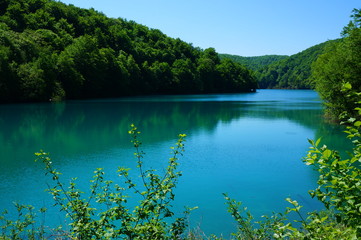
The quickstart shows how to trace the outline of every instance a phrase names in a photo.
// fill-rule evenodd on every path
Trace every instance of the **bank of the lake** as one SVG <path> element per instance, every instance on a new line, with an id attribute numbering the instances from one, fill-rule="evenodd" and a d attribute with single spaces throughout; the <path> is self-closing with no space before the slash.
<path id="1" fill-rule="evenodd" d="M 50 180 L 44 175 L 43 166 L 39 163 L 35 163 L 33 153 L 41 149 L 50 152 L 57 169 L 63 173 L 63 179 L 78 177 L 79 187 L 87 190 L 94 168 L 104 167 L 109 179 L 116 179 L 116 166 L 125 166 L 135 169 L 136 165 L 130 140 L 127 132 L 131 123 L 136 124 L 142 132 L 143 147 L 146 166 L 162 170 L 166 166 L 170 151 L 169 147 L 174 144 L 179 133 L 187 133 L 186 152 L 180 162 L 183 173 L 176 191 L 175 211 L 180 214 L 185 206 L 199 206 L 191 215 L 191 223 L 208 233 L 228 235 L 234 228 L 233 220 L 227 212 L 222 193 L 228 193 L 231 197 L 241 201 L 257 216 L 284 210 L 287 204 L 284 200 L 288 196 L 300 202 L 305 212 L 323 208 L 320 204 L 309 197 L 307 191 L 316 187 L 317 173 L 301 161 L 309 147 L 307 140 L 322 137 L 325 144 L 340 150 L 347 148 L 347 144 L 339 126 L 330 125 L 322 121 L 322 105 L 316 92 L 309 90 L 259 90 L 258 93 L 138 97 L 118 99 L 71 101 L 52 103 L 0 105 L 0 179 L 0 204 L 2 208 L 12 209 L 12 201 L 31 204 L 39 208 L 44 206 L 49 208 L 46 218 L 46 223 L 52 226 L 64 223 L 64 214 L 51 207 L 53 202 L 50 195 L 43 191 Z"/>

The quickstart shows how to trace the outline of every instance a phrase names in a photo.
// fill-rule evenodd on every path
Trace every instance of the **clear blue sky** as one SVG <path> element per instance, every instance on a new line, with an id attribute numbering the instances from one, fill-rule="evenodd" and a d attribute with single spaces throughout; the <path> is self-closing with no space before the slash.
<path id="1" fill-rule="evenodd" d="M 93 8 L 113 18 L 121 17 L 159 30 L 171 37 L 181 39 L 203 49 L 213 47 L 220 53 L 226 53 L 244 56 L 256 56 L 273 54 L 284 55 L 291 55 L 328 40 L 339 38 L 343 28 L 350 20 L 350 16 L 353 8 L 361 8 L 361 0 L 221 0 L 100 0 L 61 0 L 62 2 L 84 8 Z"/>

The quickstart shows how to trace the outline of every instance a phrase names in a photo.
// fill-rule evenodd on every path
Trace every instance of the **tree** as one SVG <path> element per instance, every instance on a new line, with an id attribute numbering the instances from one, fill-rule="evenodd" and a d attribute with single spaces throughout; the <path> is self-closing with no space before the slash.
<path id="1" fill-rule="evenodd" d="M 200 88 L 200 84 L 199 81 L 196 81 L 196 77 L 194 73 L 194 66 L 190 59 L 178 59 L 173 63 L 172 70 L 172 71 L 174 78 L 175 91 L 179 93 L 194 93 L 198 92 Z"/>
<path id="2" fill-rule="evenodd" d="M 335 119 L 342 113 L 346 111 L 348 113 L 354 115 L 354 110 L 355 106 L 354 101 L 349 99 L 342 90 L 343 85 L 347 83 L 352 85 L 352 88 L 359 93 L 361 90 L 361 23 L 361 9 L 353 9 L 353 20 L 344 29 L 343 34 L 344 38 L 339 42 L 335 43 L 328 47 L 327 52 L 320 56 L 313 66 L 312 73 L 316 88 L 320 95 L 325 100 L 328 114 Z"/>
<path id="3" fill-rule="evenodd" d="M 17 79 L 12 67 L 9 62 L 9 60 L 11 56 L 9 47 L 1 46 L 0 44 L 0 101 L 8 102 L 9 101 L 13 101 L 17 99 L 14 97 L 19 95 L 19 88 Z"/>
<path id="4" fill-rule="evenodd" d="M 237 63 L 227 58 L 220 61 L 222 62 L 218 66 L 217 64 L 217 69 L 219 77 L 216 83 L 216 87 L 217 91 L 222 92 L 238 92 L 255 90 L 257 87 L 257 83 L 249 70 L 240 64 Z"/>
<path id="5" fill-rule="evenodd" d="M 208 48 L 203 51 L 199 59 L 198 60 L 198 65 L 197 69 L 199 74 L 200 80 L 202 84 L 201 89 L 202 92 L 216 92 L 215 83 L 216 80 L 218 75 L 217 76 L 216 65 L 220 65 L 220 59 L 214 48 Z"/>

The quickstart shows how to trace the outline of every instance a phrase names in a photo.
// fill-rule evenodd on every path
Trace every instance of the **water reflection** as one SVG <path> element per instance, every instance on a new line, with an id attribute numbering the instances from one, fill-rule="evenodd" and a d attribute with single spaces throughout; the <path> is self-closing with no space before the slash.
<path id="1" fill-rule="evenodd" d="M 0 199 L 0 206 L 9 207 L 12 200 L 33 201 L 40 206 L 49 200 L 43 190 L 46 186 L 41 167 L 33 161 L 33 153 L 41 149 L 51 152 L 58 166 L 65 176 L 81 175 L 86 177 L 82 184 L 86 186 L 94 168 L 99 167 L 107 167 L 111 169 L 120 164 L 133 164 L 119 159 L 126 159 L 132 152 L 127 131 L 131 123 L 136 124 L 143 132 L 142 137 L 147 155 L 153 167 L 164 166 L 164 161 L 158 161 L 159 156 L 167 156 L 171 144 L 180 132 L 189 135 L 185 159 L 181 166 L 184 174 L 178 189 L 177 204 L 181 210 L 183 205 L 196 205 L 202 207 L 194 214 L 196 221 L 202 218 L 209 231 L 216 233 L 229 228 L 231 220 L 225 210 L 221 192 L 231 192 L 233 197 L 246 202 L 260 214 L 284 207 L 283 201 L 286 193 L 297 197 L 311 208 L 315 205 L 307 200 L 307 192 L 315 183 L 316 173 L 303 165 L 300 159 L 305 155 L 308 147 L 307 138 L 317 138 L 323 136 L 324 143 L 341 150 L 349 146 L 340 133 L 340 127 L 326 124 L 322 121 L 321 105 L 316 93 L 311 91 L 267 90 L 254 94 L 234 94 L 179 96 L 161 96 L 85 101 L 70 101 L 62 103 L 0 105 L 0 176 L 2 180 L 0 184 L 0 195 L 10 197 Z M 229 219 L 221 223 L 216 219 Z"/>
<path id="2" fill-rule="evenodd" d="M 128 141 L 127 130 L 130 123 L 134 123 L 142 129 L 146 129 L 151 141 L 164 141 L 180 132 L 207 131 L 212 132 L 219 122 L 228 123 L 235 119 L 246 117 L 265 119 L 286 119 L 317 131 L 322 124 L 319 102 L 315 102 L 292 105 L 278 102 L 252 101 L 198 101 L 184 97 L 180 99 L 167 101 L 167 97 L 150 100 L 143 98 L 132 102 L 128 100 L 73 102 L 50 104 L 8 105 L 0 107 L 0 121 L 2 128 L 0 138 L 3 146 L 10 147 L 10 143 L 16 142 L 23 148 L 35 149 L 48 147 L 49 143 L 55 143 L 58 149 L 54 151 L 78 152 L 89 151 L 89 143 L 95 151 L 103 150 L 112 147 L 118 146 L 120 142 Z"/>

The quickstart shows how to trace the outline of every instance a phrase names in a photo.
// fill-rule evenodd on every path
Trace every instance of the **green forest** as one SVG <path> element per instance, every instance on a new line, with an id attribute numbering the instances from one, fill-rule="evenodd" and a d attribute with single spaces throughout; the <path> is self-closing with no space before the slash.
<path id="1" fill-rule="evenodd" d="M 278 55 L 270 55 L 255 57 L 244 57 L 226 54 L 220 54 L 221 59 L 228 58 L 240 63 L 244 65 L 255 72 L 256 78 L 261 89 L 310 89 L 314 87 L 313 82 L 311 79 L 311 65 L 317 60 L 318 56 L 324 53 L 326 46 L 341 40 L 331 40 L 326 42 L 316 45 L 296 54 L 290 56 Z"/>
<path id="2" fill-rule="evenodd" d="M 301 52 L 288 57 L 279 61 L 273 63 L 263 68 L 258 71 L 258 76 L 260 88 L 276 88 L 299 89 L 308 89 L 312 88 L 311 73 L 311 67 L 313 62 L 315 62 L 319 55 L 323 53 L 326 46 L 331 42 L 335 41 L 337 40 L 332 40 L 316 45 L 305 50 Z"/>
<path id="3" fill-rule="evenodd" d="M 221 60 L 213 47 L 203 50 L 181 40 L 168 37 L 157 29 L 152 29 L 132 21 L 109 18 L 93 9 L 88 10 L 50 0 L 0 0 L 0 102 L 41 101 L 68 99 L 109 97 L 118 97 L 128 95 L 155 94 L 177 94 L 227 92 L 247 92 L 256 90 L 257 84 L 250 70 L 242 65 L 228 59 Z"/>
<path id="4" fill-rule="evenodd" d="M 325 65 L 330 64 L 339 64 L 332 71 L 343 68 L 342 64 L 350 64 L 352 70 L 337 83 L 350 82 L 353 88 L 358 89 L 359 85 L 350 74 L 357 76 L 359 53 L 358 37 L 359 23 L 357 10 L 353 16 L 353 20 L 343 31 L 342 38 L 321 43 L 291 56 L 273 55 L 254 57 L 244 57 L 227 54 L 218 54 L 214 48 L 201 49 L 179 39 L 171 38 L 156 29 L 151 29 L 138 23 L 120 18 L 110 18 L 93 9 L 83 9 L 51 0 L 0 0 L 0 103 L 9 102 L 57 101 L 69 99 L 102 98 L 156 94 L 189 94 L 251 92 L 259 88 L 316 89 L 332 111 L 339 115 L 345 108 L 344 103 L 336 104 L 331 103 L 336 99 L 341 100 L 336 96 L 331 96 L 329 92 L 330 88 L 326 86 L 331 79 L 325 79 L 322 75 L 328 74 Z M 343 62 L 331 62 L 327 59 L 336 57 L 338 59 L 345 58 Z M 339 92 L 341 84 L 336 84 Z M 353 107 L 349 103 L 348 112 Z M 345 55 L 351 48 L 353 52 Z"/>
<path id="5" fill-rule="evenodd" d="M 153 94 L 180 94 L 253 92 L 261 88 L 315 89 L 324 101 L 326 108 L 326 116 L 335 121 L 343 121 L 348 137 L 355 147 L 346 160 L 336 151 L 330 149 L 318 140 L 309 140 L 311 147 L 303 161 L 317 170 L 319 175 L 316 189 L 309 191 L 311 197 L 316 198 L 326 207 L 325 211 L 308 213 L 304 218 L 300 213 L 301 206 L 290 198 L 285 199 L 290 204 L 284 213 L 275 213 L 261 222 L 254 222 L 254 217 L 242 204 L 224 194 L 224 198 L 230 214 L 236 222 L 237 230 L 234 234 L 235 239 L 361 239 L 361 170 L 359 166 L 361 157 L 361 100 L 361 9 L 353 9 L 350 23 L 342 29 L 341 38 L 316 45 L 292 56 L 273 55 L 257 57 L 243 57 L 227 54 L 218 54 L 214 48 L 201 49 L 179 39 L 173 39 L 156 29 L 152 29 L 132 21 L 110 18 L 93 9 L 83 9 L 53 0 L 0 0 L 0 103 L 60 101 L 70 99 L 103 98 Z M 133 211 L 126 206 L 128 196 L 123 194 L 124 188 L 104 179 L 103 168 L 96 169 L 89 189 L 91 193 L 86 200 L 72 179 L 68 188 L 58 177 L 62 174 L 55 169 L 48 153 L 41 151 L 36 154 L 38 161 L 43 163 L 45 172 L 54 182 L 54 187 L 48 186 L 47 191 L 52 195 L 55 202 L 69 217 L 69 230 L 54 229 L 55 234 L 65 234 L 56 239 L 205 239 L 224 239 L 216 236 L 196 236 L 194 232 L 188 230 L 187 219 L 192 209 L 186 208 L 183 217 L 175 218 L 172 209 L 175 188 L 181 173 L 177 168 L 184 149 L 185 134 L 181 134 L 172 149 L 167 168 L 162 174 L 153 169 L 144 170 L 142 145 L 137 127 L 132 124 L 129 132 L 134 149 L 139 175 L 145 190 L 140 192 L 128 174 L 129 169 L 119 167 L 116 174 L 124 180 L 125 188 L 134 189 L 141 199 Z M 35 212 L 31 206 L 16 204 L 18 219 L 13 221 L 6 218 L 6 210 L 0 217 L 1 226 L 0 239 L 46 239 L 46 232 L 43 226 L 36 227 Z M 227 109 L 218 108 L 214 114 L 228 113 L 223 118 L 232 117 Z M 297 215 L 300 220 L 294 225 L 290 215 Z M 96 210 L 97 204 L 103 204 L 103 208 Z"/>

